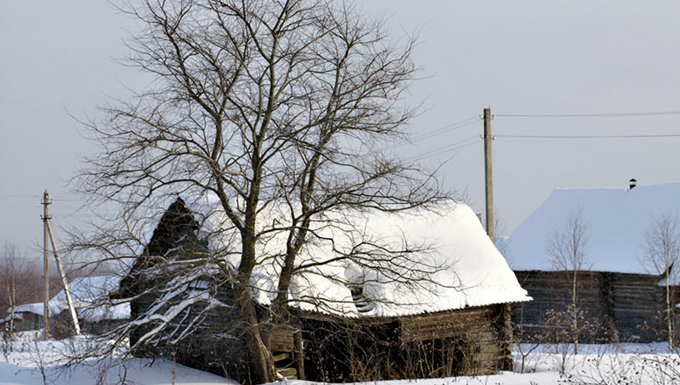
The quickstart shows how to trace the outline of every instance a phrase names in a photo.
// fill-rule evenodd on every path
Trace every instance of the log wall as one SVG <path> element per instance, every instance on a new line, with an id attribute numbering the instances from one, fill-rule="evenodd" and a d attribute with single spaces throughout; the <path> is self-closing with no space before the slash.
<path id="1" fill-rule="evenodd" d="M 242 338 L 243 331 L 240 327 L 238 310 L 234 308 L 216 308 L 208 312 L 198 325 L 189 325 L 205 308 L 205 304 L 198 303 L 188 310 L 191 314 L 184 312 L 171 320 L 164 334 L 166 339 L 145 344 L 138 350 L 134 352 L 137 356 L 150 357 L 161 357 L 173 360 L 183 365 L 210 372 L 244 383 L 248 372 L 246 363 Z M 160 298 L 154 291 L 131 301 L 132 318 L 142 315 Z M 233 303 L 233 291 L 226 285 L 216 285 L 209 283 L 211 291 L 214 297 L 224 303 Z M 148 331 L 152 329 L 155 325 L 144 325 L 134 330 L 131 334 L 131 344 L 135 343 Z M 188 329 L 193 329 L 192 333 L 176 342 L 172 341 L 178 335 L 170 335 L 171 330 L 182 332 Z M 149 281 L 144 284 L 153 287 L 162 287 L 162 283 L 157 281 Z M 210 278 L 206 278 L 204 282 L 210 282 Z M 178 303 L 182 298 L 174 298 Z M 175 303 L 169 303 L 165 306 L 171 306 Z"/>
<path id="2" fill-rule="evenodd" d="M 277 362 L 279 373 L 290 378 L 306 377 L 309 381 L 331 381 L 336 382 L 448 377 L 455 375 L 482 375 L 512 368 L 511 352 L 512 334 L 507 331 L 510 310 L 507 304 L 404 317 L 384 318 L 330 318 L 313 314 L 299 314 L 304 350 L 296 349 L 293 329 L 285 325 L 271 329 L 270 348 Z M 185 365 L 218 374 L 242 382 L 246 382 L 247 364 L 239 327 L 237 310 L 215 309 L 208 314 L 194 333 L 177 343 L 169 344 L 165 341 L 145 345 L 138 355 L 164 357 Z M 138 312 L 150 308 L 157 297 L 150 294 L 137 299 L 133 308 Z M 233 303 L 232 291 L 221 285 L 215 292 L 216 298 L 225 303 Z M 188 326 L 182 323 L 194 318 L 180 315 L 167 330 L 184 330 Z M 132 344 L 138 340 L 151 326 L 136 330 L 131 337 Z M 195 306 L 191 311 L 200 312 L 202 308 Z M 299 371 L 304 364 L 304 373 Z"/>
<path id="3" fill-rule="evenodd" d="M 411 378 L 433 378 L 460 375 L 481 375 L 512 369 L 511 351 L 512 347 L 512 334 L 509 330 L 510 306 L 501 305 L 464 309 L 438 313 L 387 319 L 362 320 L 355 323 L 310 320 L 304 321 L 304 334 L 306 345 L 306 364 L 308 379 L 316 381 L 372 381 Z"/>
<path id="4" fill-rule="evenodd" d="M 663 326 L 661 311 L 665 308 L 665 299 L 664 288 L 657 284 L 660 278 L 654 275 L 583 271 L 577 271 L 577 307 L 583 311 L 584 319 L 591 325 L 593 334 L 585 332 L 581 335 L 582 342 L 651 342 L 663 339 L 661 333 Z M 526 326 L 524 338 L 535 336 L 550 327 L 548 316 L 550 311 L 565 312 L 571 304 L 573 271 L 515 271 L 518 281 L 533 299 L 531 302 L 515 305 L 513 311 L 513 323 Z"/>

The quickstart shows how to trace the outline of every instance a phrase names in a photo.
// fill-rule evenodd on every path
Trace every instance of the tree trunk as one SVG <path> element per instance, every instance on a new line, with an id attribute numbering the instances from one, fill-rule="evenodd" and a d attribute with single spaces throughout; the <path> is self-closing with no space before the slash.
<path id="1" fill-rule="evenodd" d="M 238 292 L 237 298 L 241 314 L 241 319 L 244 329 L 243 339 L 248 366 L 249 374 L 249 383 L 256 385 L 275 381 L 276 377 L 276 372 L 272 355 L 263 341 L 257 316 L 253 300 L 250 296 L 248 287 L 242 287 Z"/>
<path id="2" fill-rule="evenodd" d="M 242 234 L 242 243 L 243 241 L 241 260 L 239 271 L 238 283 L 236 287 L 236 300 L 241 313 L 241 319 L 244 329 L 244 341 L 251 384 L 261 384 L 275 381 L 276 373 L 273 357 L 262 337 L 262 332 L 255 308 L 255 302 L 251 294 L 250 278 L 255 264 L 255 241 L 253 236 L 254 232 L 254 222 L 255 214 L 251 212 L 251 216 L 245 222 L 245 229 Z M 255 207 L 254 203 L 251 207 Z"/>
<path id="3" fill-rule="evenodd" d="M 11 289 L 8 289 L 9 293 L 10 311 L 10 324 L 8 332 L 8 336 L 11 338 L 12 337 L 15 325 L 15 319 L 16 297 L 16 285 L 13 280 L 11 284 Z"/>
<path id="4" fill-rule="evenodd" d="M 573 274 L 572 297 L 572 312 L 573 310 L 572 319 L 573 338 L 574 350 L 574 354 L 577 355 L 578 353 L 579 334 L 578 323 L 578 318 L 579 316 L 577 306 L 577 271 L 575 268 Z"/>
<path id="5" fill-rule="evenodd" d="M 669 266 L 667 263 L 666 270 L 666 295 L 667 317 L 668 341 L 669 353 L 673 353 L 674 347 L 674 343 L 673 316 L 673 309 L 674 305 L 671 300 L 671 296 L 670 275 Z"/>
<path id="6" fill-rule="evenodd" d="M 276 373 L 271 353 L 267 348 L 262 339 L 255 315 L 254 308 L 243 315 L 246 328 L 244 338 L 245 340 L 248 358 L 250 376 L 252 384 L 260 384 L 272 382 L 276 379 Z"/>

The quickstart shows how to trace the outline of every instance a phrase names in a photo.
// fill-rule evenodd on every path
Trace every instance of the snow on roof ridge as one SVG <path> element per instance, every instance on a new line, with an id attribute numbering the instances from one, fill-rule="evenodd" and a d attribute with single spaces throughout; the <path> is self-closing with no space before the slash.
<path id="1" fill-rule="evenodd" d="M 418 240 L 437 241 L 436 253 L 441 262 L 454 261 L 448 268 L 433 274 L 433 279 L 443 285 L 433 288 L 432 292 L 423 291 L 415 292 L 406 291 L 390 283 L 378 287 L 370 285 L 364 288 L 367 296 L 381 298 L 384 303 L 377 301 L 373 309 L 362 314 L 369 316 L 385 316 L 410 315 L 505 303 L 526 301 L 531 299 L 518 283 L 514 274 L 501 254 L 492 244 L 474 212 L 466 205 L 458 203 L 446 207 L 446 211 L 438 212 L 416 210 L 405 213 L 374 213 L 367 219 L 369 229 L 380 228 L 383 235 L 395 228 Z M 351 296 L 349 288 L 331 281 L 321 282 L 317 280 L 313 282 L 314 290 L 321 286 L 326 293 L 333 293 L 338 303 L 347 302 Z M 358 313 L 351 305 L 338 310 L 344 314 Z M 306 310 L 318 311 L 319 309 L 301 302 L 300 307 Z M 445 282 L 459 282 L 458 287 L 451 287 Z"/>
<path id="2" fill-rule="evenodd" d="M 654 189 L 662 187 L 669 187 L 680 186 L 680 182 L 666 182 L 668 183 L 650 184 L 637 184 L 632 190 L 629 186 L 621 187 L 554 187 L 553 192 L 557 190 L 562 191 L 566 190 L 577 191 L 591 191 L 595 190 L 604 191 L 637 191 L 637 189 L 645 189 L 652 188 Z"/>
<path id="3" fill-rule="evenodd" d="M 435 251 L 440 259 L 456 261 L 455 270 L 440 271 L 435 279 L 444 284 L 435 290 L 436 295 L 422 291 L 413 295 L 393 286 L 366 287 L 367 293 L 384 300 L 381 306 L 373 306 L 372 315 L 414 314 L 425 312 L 459 309 L 468 306 L 483 306 L 501 303 L 518 302 L 530 299 L 520 285 L 504 258 L 490 241 L 475 213 L 466 204 L 451 202 L 432 209 L 421 208 L 399 213 L 388 213 L 377 211 L 350 213 L 360 223 L 365 222 L 370 232 L 380 236 L 399 238 L 406 236 L 415 242 L 426 240 L 434 242 L 441 246 Z M 317 275 L 307 274 L 304 278 L 293 282 L 291 289 L 292 300 L 301 308 L 314 311 L 320 308 L 300 299 L 306 297 L 324 295 L 335 305 L 337 313 L 346 314 L 357 313 L 349 288 L 335 280 L 326 279 Z M 210 240 L 210 247 L 220 249 L 229 243 L 223 244 L 219 240 L 234 241 L 230 236 L 230 227 L 215 197 L 205 195 L 196 198 L 184 195 L 179 196 L 203 226 L 200 231 L 217 232 L 227 230 L 226 235 Z M 270 302 L 277 273 L 267 273 L 276 267 L 258 264 L 257 277 L 268 276 L 271 280 L 258 279 L 252 284 L 260 289 L 254 295 L 263 304 Z M 301 258 L 309 258 L 335 252 L 322 242 L 305 248 Z M 351 242 L 349 235 L 338 229 L 328 229 L 322 223 L 317 231 L 325 232 L 339 244 Z M 261 246 L 263 254 L 271 255 L 280 254 L 281 239 L 274 239 Z M 336 266 L 326 266 L 340 277 L 346 276 L 348 267 Z M 272 215 L 285 221 L 287 217 L 279 212 L 276 206 L 270 206 Z M 462 277 L 459 287 L 450 288 L 448 283 L 457 282 L 458 276 Z M 339 214 L 331 212 L 326 214 L 326 219 Z M 397 302 L 408 304 L 403 306 L 393 306 Z M 235 267 L 239 262 L 229 260 Z M 226 222 L 228 227 L 222 228 Z"/>
<path id="4" fill-rule="evenodd" d="M 563 231 L 568 216 L 572 213 L 580 211 L 582 218 L 588 225 L 589 240 L 585 251 L 593 264 L 589 270 L 593 271 L 650 274 L 658 274 L 643 263 L 646 234 L 652 229 L 654 220 L 663 214 L 680 215 L 680 183 L 673 182 L 652 185 L 638 185 L 633 188 L 562 188 L 554 189 L 550 195 L 513 233 L 508 240 L 507 249 L 507 257 L 512 267 L 517 270 L 539 270 L 550 271 L 554 270 L 549 261 L 546 250 L 547 244 L 554 231 Z"/>

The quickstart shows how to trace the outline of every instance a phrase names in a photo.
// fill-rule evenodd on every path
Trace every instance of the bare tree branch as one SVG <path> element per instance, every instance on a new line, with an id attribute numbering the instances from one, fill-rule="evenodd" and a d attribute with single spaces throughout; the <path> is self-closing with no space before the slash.
<path id="1" fill-rule="evenodd" d="M 81 239 L 80 246 L 94 245 L 115 259 L 143 246 L 148 253 L 131 268 L 141 277 L 161 270 L 167 274 L 165 294 L 186 286 L 198 266 L 215 265 L 231 283 L 247 349 L 252 381 L 258 384 L 275 380 L 271 355 L 265 347 L 266 329 L 258 319 L 253 292 L 253 277 L 261 266 L 272 266 L 274 289 L 270 323 L 289 323 L 290 286 L 296 276 L 340 263 L 354 263 L 383 280 L 412 286 L 440 267 L 418 259 L 426 245 L 384 243 L 354 225 L 351 213 L 371 210 L 393 212 L 432 206 L 450 195 L 441 191 L 433 174 L 385 154 L 383 144 L 396 138 L 406 138 L 403 130 L 415 112 L 403 106 L 402 96 L 416 73 L 410 58 L 414 41 L 391 42 L 380 24 L 366 19 L 348 3 L 319 0 L 292 0 L 277 2 L 258 0 L 150 0 L 129 2 L 123 10 L 139 20 L 144 29 L 128 43 L 131 51 L 130 64 L 156 77 L 154 85 L 136 98 L 105 109 L 108 120 L 89 123 L 90 133 L 102 145 L 102 153 L 89 160 L 79 179 L 80 190 L 91 196 L 93 205 L 119 204 L 123 209 L 115 213 L 109 226 L 92 241 Z M 219 210 L 222 220 L 211 234 L 195 233 L 196 240 L 214 245 L 228 238 L 223 246 L 181 258 L 174 250 L 156 260 L 141 230 L 159 219 L 158 208 L 166 208 L 178 195 L 218 200 L 219 205 L 202 218 L 209 222 Z M 175 298 L 172 307 L 153 306 L 154 313 L 132 321 L 133 326 L 154 325 L 137 343 L 155 342 L 172 323 L 159 316 L 175 318 L 205 298 L 197 294 L 195 302 Z M 309 243 L 330 241 L 324 230 L 351 231 L 357 243 L 348 248 L 331 247 L 332 255 L 304 259 Z M 283 238 L 285 246 L 270 252 L 264 245 Z M 181 339 L 190 332 L 177 329 L 169 335 Z M 208 301 L 200 314 L 219 305 Z M 188 323 L 193 328 L 200 318 Z"/>

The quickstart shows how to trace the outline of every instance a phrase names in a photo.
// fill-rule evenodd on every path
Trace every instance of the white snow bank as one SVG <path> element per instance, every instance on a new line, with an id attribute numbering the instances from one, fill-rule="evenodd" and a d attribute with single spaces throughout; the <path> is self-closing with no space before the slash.
<path id="1" fill-rule="evenodd" d="M 469 377 L 376 381 L 355 385 L 408 385 L 416 383 L 422 385 L 483 385 L 487 384 L 522 385 L 532 384 L 553 385 L 568 383 L 632 383 L 641 385 L 674 384 L 680 376 L 680 355 L 664 353 L 666 346 L 661 344 L 588 345 L 582 343 L 579 355 L 555 353 L 555 349 L 562 351 L 567 346 L 541 345 L 525 358 L 525 373 L 504 372 L 494 375 Z M 63 366 L 63 356 L 89 348 L 88 341 L 82 337 L 58 341 L 12 342 L 0 357 L 0 384 L 17 385 L 65 384 L 86 385 L 98 383 L 120 383 L 123 378 L 136 385 L 167 385 L 176 384 L 191 385 L 236 384 L 219 376 L 193 369 L 165 360 L 132 359 L 127 361 L 117 359 L 96 361 L 92 360 L 72 366 Z M 311 382 L 294 380 L 275 383 L 271 385 L 315 385 Z M 520 359 L 519 349 L 514 349 L 515 367 L 519 369 Z M 559 373 L 564 358 L 565 373 L 562 377 Z M 45 383 L 40 371 L 45 373 Z"/>
<path id="2" fill-rule="evenodd" d="M 236 384 L 219 376 L 164 360 L 136 359 L 123 360 L 119 358 L 105 359 L 94 359 L 72 365 L 67 365 L 68 358 L 84 354 L 92 354 L 97 348 L 99 341 L 82 336 L 56 341 L 5 341 L 3 353 L 0 357 L 0 384 L 34 385 L 53 384 L 87 385 L 96 384 L 120 384 L 124 378 L 126 383 L 145 385 L 177 384 L 190 385 L 219 384 Z M 43 381 L 43 371 L 45 376 L 45 381 Z"/>
<path id="3" fill-rule="evenodd" d="M 157 360 L 152 364 L 150 360 L 140 359 L 133 359 L 123 363 L 118 360 L 106 363 L 112 367 L 105 369 L 98 361 L 91 361 L 71 367 L 57 366 L 47 366 L 44 371 L 45 375 L 45 382 L 39 367 L 19 367 L 12 364 L 0 362 L 0 384 L 7 385 L 31 385 L 56 384 L 84 385 L 101 384 L 119 384 L 123 379 L 127 379 L 127 383 L 132 383 L 140 385 L 158 385 L 171 384 L 194 385 L 223 384 L 237 384 L 236 382 L 227 380 L 222 377 L 195 369 L 189 368 L 169 361 Z"/>

